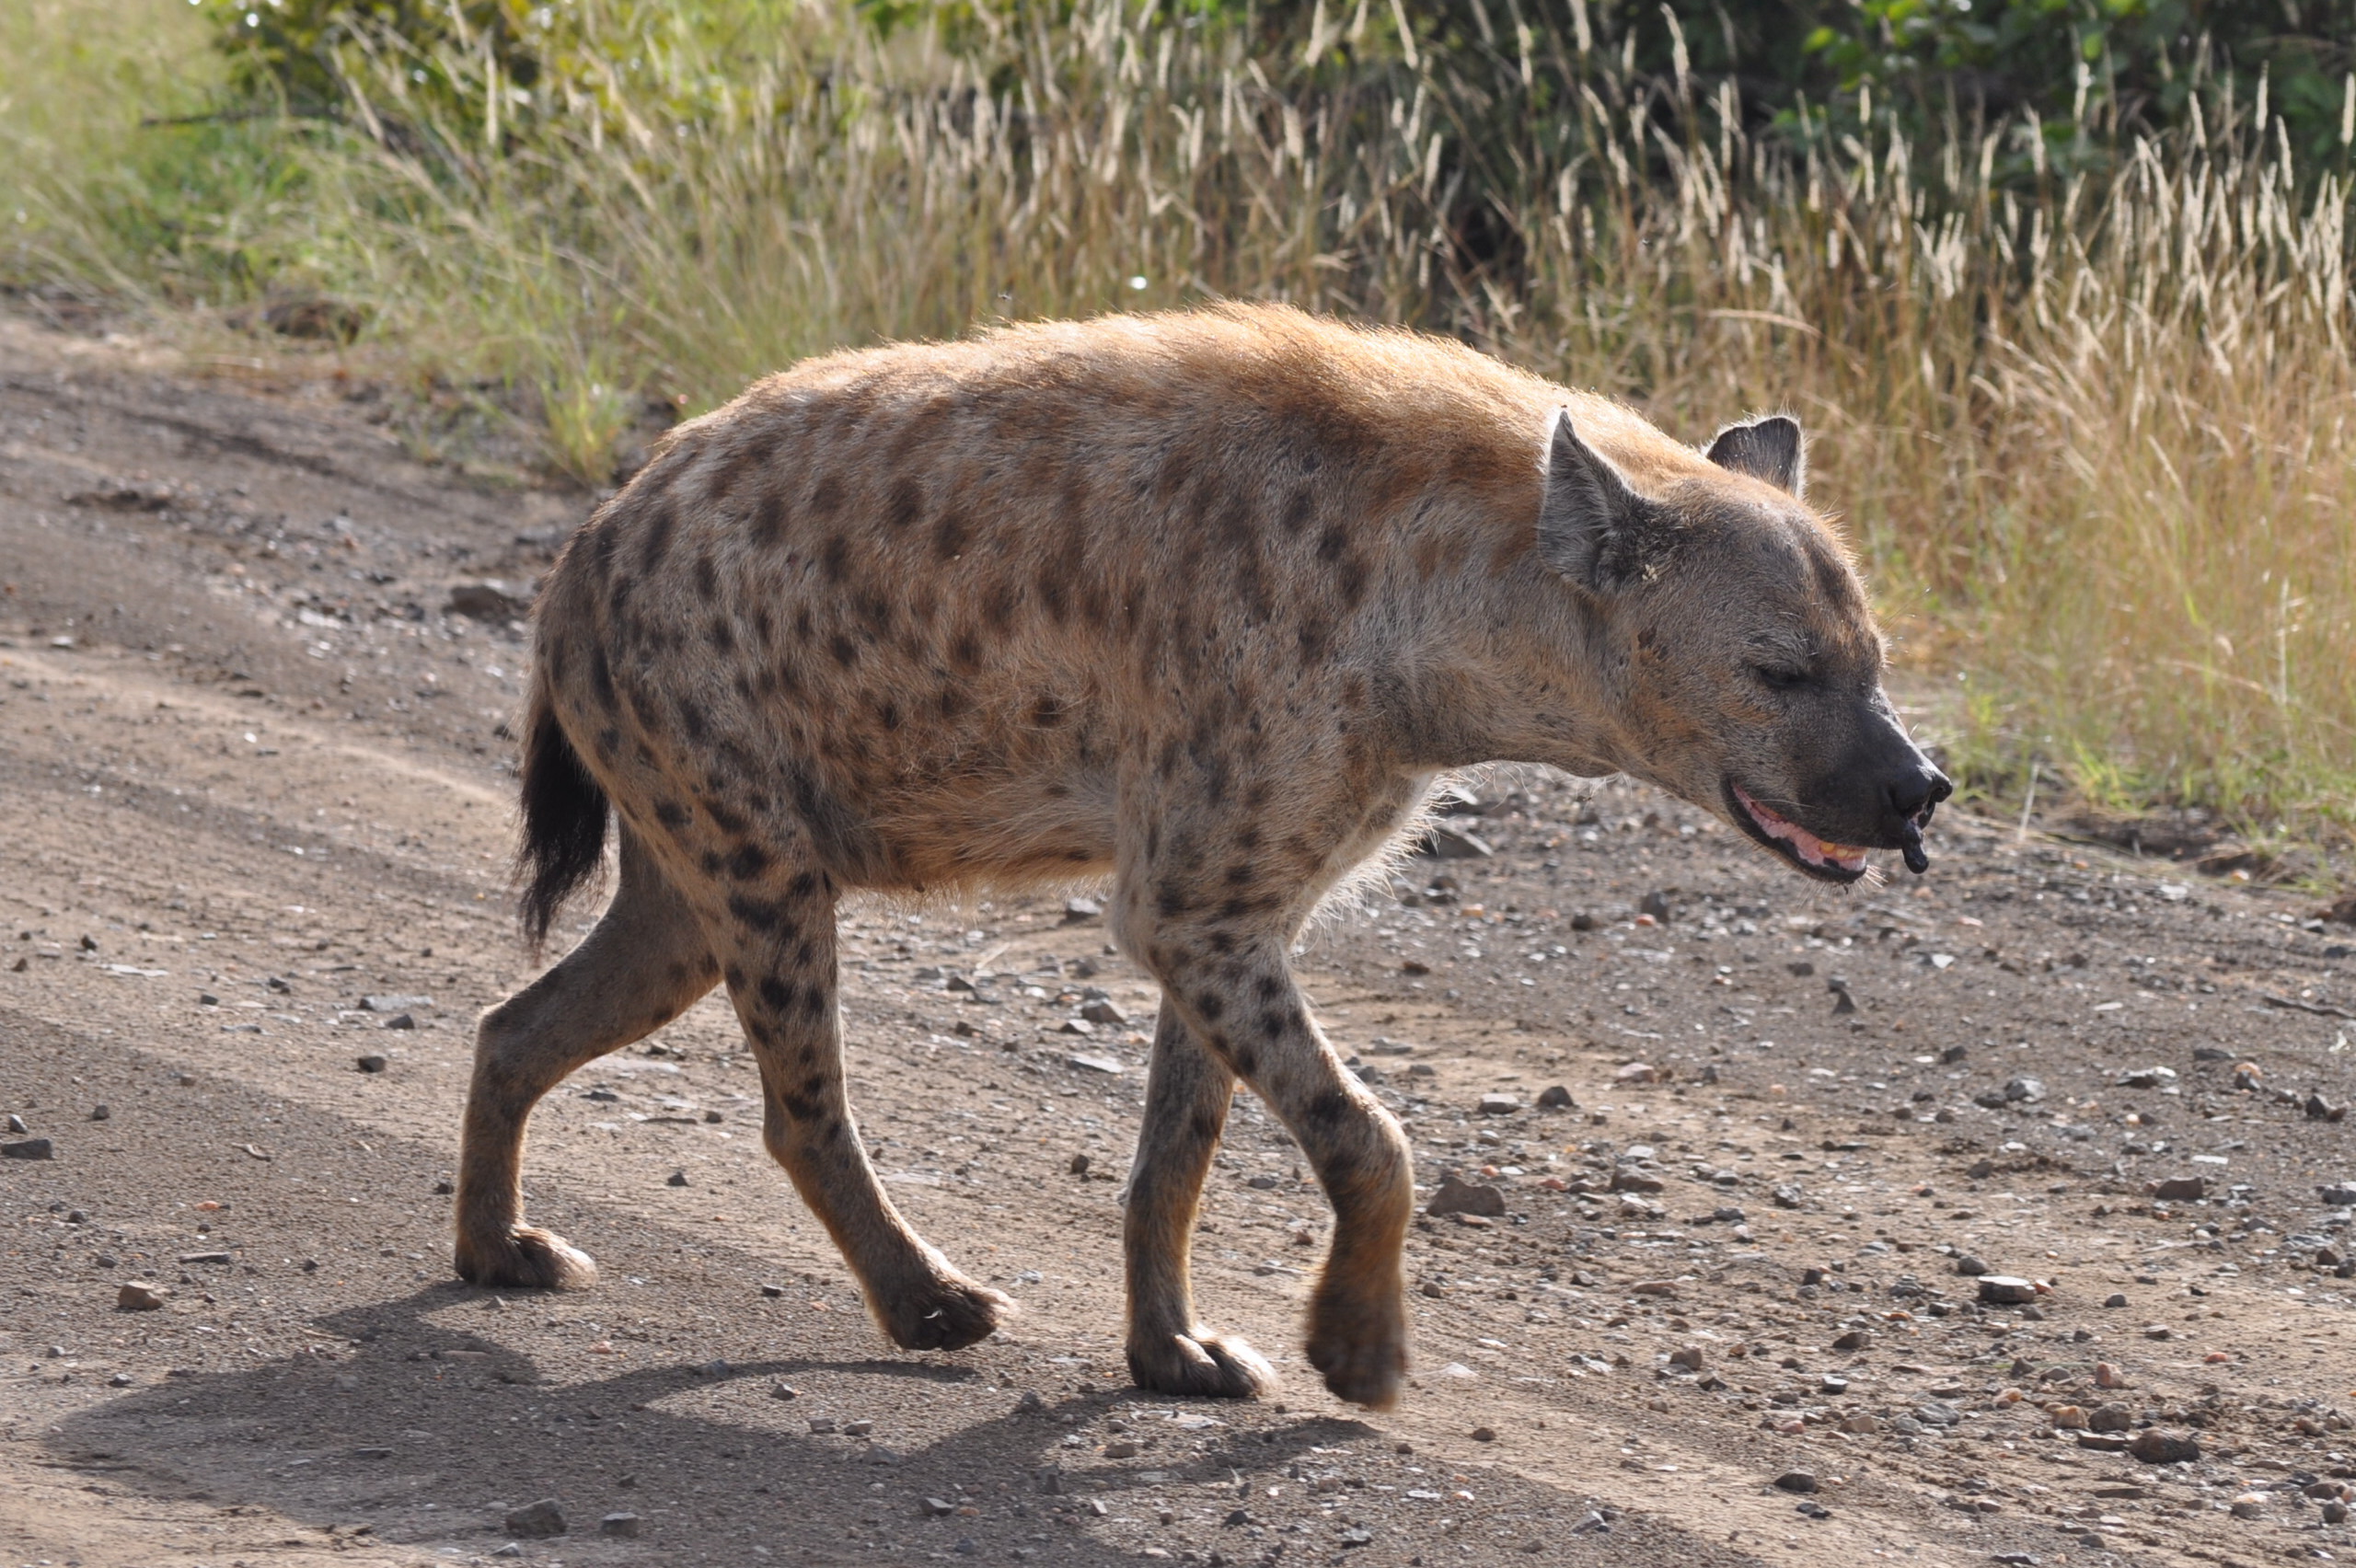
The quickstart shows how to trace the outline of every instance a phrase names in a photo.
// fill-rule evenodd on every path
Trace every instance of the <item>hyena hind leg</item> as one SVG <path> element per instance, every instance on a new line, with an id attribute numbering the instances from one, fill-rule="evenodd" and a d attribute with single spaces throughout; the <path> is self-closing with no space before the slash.
<path id="1" fill-rule="evenodd" d="M 620 875 L 618 894 L 592 934 L 536 982 L 487 1012 L 479 1023 L 474 1070 L 465 1114 L 456 1195 L 456 1269 L 461 1277 L 479 1286 L 552 1288 L 589 1286 L 597 1275 L 593 1260 L 549 1231 L 524 1224 L 520 1171 L 527 1117 L 538 1100 L 577 1067 L 641 1039 L 684 1012 L 717 983 L 720 971 L 696 918 L 629 831 L 620 834 Z"/>

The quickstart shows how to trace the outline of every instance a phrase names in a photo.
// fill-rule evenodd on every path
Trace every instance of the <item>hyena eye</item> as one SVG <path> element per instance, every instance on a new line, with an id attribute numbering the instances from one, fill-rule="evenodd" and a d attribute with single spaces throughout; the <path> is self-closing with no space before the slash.
<path id="1" fill-rule="evenodd" d="M 1778 691 L 1790 691 L 1809 684 L 1812 678 L 1808 671 L 1784 666 L 1755 664 L 1750 667 L 1751 674 L 1768 688 Z"/>

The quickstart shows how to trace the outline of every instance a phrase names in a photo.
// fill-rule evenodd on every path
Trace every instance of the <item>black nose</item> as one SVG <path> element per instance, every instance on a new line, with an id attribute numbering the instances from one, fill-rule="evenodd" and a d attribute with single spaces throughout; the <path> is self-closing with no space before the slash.
<path id="1" fill-rule="evenodd" d="M 1920 825 L 1926 824 L 1935 806 L 1952 794 L 1952 781 L 1925 761 L 1888 789 L 1887 794 L 1891 812 L 1902 821 Z"/>

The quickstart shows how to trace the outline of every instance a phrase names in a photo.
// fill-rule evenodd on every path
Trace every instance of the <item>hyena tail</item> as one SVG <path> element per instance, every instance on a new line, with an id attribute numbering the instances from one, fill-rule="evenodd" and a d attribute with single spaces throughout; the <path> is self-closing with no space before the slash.
<path id="1" fill-rule="evenodd" d="M 525 934 L 535 954 L 544 943 L 548 930 L 566 900 L 601 873 L 609 803 L 605 791 L 585 767 L 559 722 L 544 680 L 536 684 L 530 701 L 521 771 L 521 828 L 515 870 L 523 889 L 519 905 Z"/>

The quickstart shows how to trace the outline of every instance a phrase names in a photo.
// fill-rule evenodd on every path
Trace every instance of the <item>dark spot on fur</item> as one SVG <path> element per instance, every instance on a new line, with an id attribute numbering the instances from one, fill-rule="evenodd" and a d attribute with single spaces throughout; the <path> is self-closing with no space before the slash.
<path id="1" fill-rule="evenodd" d="M 932 546 L 936 557 L 944 561 L 953 559 L 964 552 L 967 536 L 967 524 L 962 513 L 953 506 L 937 518 L 934 525 Z"/>
<path id="2" fill-rule="evenodd" d="M 750 827 L 750 819 L 724 803 L 708 799 L 702 802 L 707 814 L 720 830 L 733 837 L 743 836 Z"/>
<path id="3" fill-rule="evenodd" d="M 664 826 L 676 830 L 687 826 L 692 820 L 691 813 L 676 801 L 665 799 L 658 801 L 654 805 L 653 812 L 657 821 Z"/>
<path id="4" fill-rule="evenodd" d="M 842 486 L 837 478 L 831 474 L 820 478 L 814 489 L 809 504 L 812 513 L 822 517 L 831 517 L 840 510 L 844 498 Z"/>
<path id="5" fill-rule="evenodd" d="M 1033 722 L 1041 727 L 1056 727 L 1063 721 L 1063 715 L 1054 697 L 1049 694 L 1042 693 L 1036 698 L 1032 713 Z"/>
<path id="6" fill-rule="evenodd" d="M 914 478 L 903 478 L 894 487 L 887 502 L 884 522 L 895 531 L 904 531 L 913 526 L 923 516 L 924 502 L 922 490 Z"/>
<path id="7" fill-rule="evenodd" d="M 700 601 L 708 605 L 716 598 L 718 591 L 716 566 L 709 551 L 697 554 L 693 571 L 696 591 Z"/>
<path id="8" fill-rule="evenodd" d="M 840 533 L 828 536 L 819 549 L 819 567 L 828 582 L 838 585 L 843 582 L 849 572 L 849 548 L 848 540 Z"/>
<path id="9" fill-rule="evenodd" d="M 758 982 L 758 993 L 762 1002 L 774 1014 L 782 1016 L 791 1010 L 796 999 L 796 989 L 792 985 L 772 975 L 766 975 Z"/>
<path id="10" fill-rule="evenodd" d="M 858 659 L 858 646 L 848 635 L 837 633 L 829 640 L 828 651 L 838 664 L 847 669 Z"/>
<path id="11" fill-rule="evenodd" d="M 1196 999 L 1197 1010 L 1207 1022 L 1217 1022 L 1225 1012 L 1225 997 L 1213 990 L 1199 994 Z"/>
<path id="12" fill-rule="evenodd" d="M 732 916 L 757 930 L 772 934 L 790 928 L 791 923 L 791 905 L 785 901 L 764 900 L 744 894 L 733 894 L 729 898 L 728 908 Z"/>
<path id="13" fill-rule="evenodd" d="M 738 846 L 726 859 L 725 873 L 734 881 L 750 881 L 761 875 L 772 862 L 772 856 L 758 844 L 748 841 Z"/>
<path id="14" fill-rule="evenodd" d="M 787 501 L 780 491 L 772 490 L 762 494 L 756 502 L 749 521 L 749 530 L 753 543 L 760 548 L 774 548 L 782 544 L 790 517 Z"/>
<path id="15" fill-rule="evenodd" d="M 652 509 L 645 521 L 645 531 L 641 549 L 641 571 L 651 574 L 662 562 L 672 541 L 676 522 L 673 507 L 667 499 Z"/>
<path id="16" fill-rule="evenodd" d="M 1348 1096 L 1338 1089 L 1327 1089 L 1311 1097 L 1301 1108 L 1300 1119 L 1305 1127 L 1329 1136 L 1353 1118 L 1354 1107 Z"/>
<path id="17" fill-rule="evenodd" d="M 714 651 L 724 655 L 734 651 L 735 639 L 731 623 L 724 617 L 715 617 L 710 624 L 707 632 L 707 638 Z"/>

